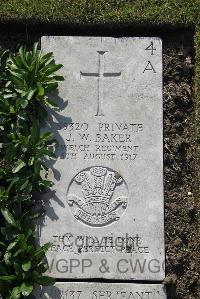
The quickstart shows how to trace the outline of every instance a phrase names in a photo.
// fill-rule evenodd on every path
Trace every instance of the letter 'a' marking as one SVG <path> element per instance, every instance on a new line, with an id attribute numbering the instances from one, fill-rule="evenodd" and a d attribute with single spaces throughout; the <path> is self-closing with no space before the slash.
<path id="1" fill-rule="evenodd" d="M 149 60 L 143 72 L 144 73 L 147 71 L 154 71 L 152 72 L 156 73 L 156 71 L 151 62 Z"/>

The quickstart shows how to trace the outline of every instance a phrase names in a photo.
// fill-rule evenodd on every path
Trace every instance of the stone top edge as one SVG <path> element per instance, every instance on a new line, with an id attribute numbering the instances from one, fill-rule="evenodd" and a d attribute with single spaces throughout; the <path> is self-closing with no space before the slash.
<path id="1" fill-rule="evenodd" d="M 164 288 L 165 286 L 165 284 L 161 281 L 154 282 L 154 283 L 150 281 L 146 281 L 139 283 L 140 282 L 128 281 L 127 280 L 120 282 L 114 282 L 106 281 L 102 282 L 88 281 L 81 281 L 75 280 L 77 281 L 62 281 L 56 282 L 56 286 L 61 285 L 66 283 L 67 284 L 74 284 L 78 283 L 79 285 L 83 285 L 85 284 L 90 285 L 94 285 L 98 284 L 102 286 L 106 286 L 111 284 L 115 286 L 125 285 L 130 286 L 144 286 L 142 285 L 156 286 L 154 287 L 160 286 Z"/>
<path id="2" fill-rule="evenodd" d="M 123 36 L 119 37 L 106 36 L 80 36 L 62 35 L 63 36 L 57 35 L 44 35 L 40 38 L 43 39 L 55 38 L 58 39 L 70 39 L 72 38 L 81 40 L 82 39 L 87 39 L 85 38 L 108 40 L 108 39 L 119 40 L 153 40 L 157 40 L 161 42 L 162 44 L 163 39 L 159 37 L 150 36 L 148 37 L 140 36 L 142 37 L 137 37 L 131 36 L 127 37 Z"/>

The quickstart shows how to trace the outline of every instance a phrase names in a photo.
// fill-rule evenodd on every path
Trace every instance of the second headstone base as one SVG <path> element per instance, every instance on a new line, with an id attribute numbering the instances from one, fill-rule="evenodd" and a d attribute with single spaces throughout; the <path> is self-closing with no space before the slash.
<path id="1" fill-rule="evenodd" d="M 167 299 L 165 288 L 162 284 L 149 284 L 127 283 L 104 283 L 82 282 L 59 282 L 52 286 L 46 287 L 42 287 L 36 290 L 34 295 L 38 299 Z"/>

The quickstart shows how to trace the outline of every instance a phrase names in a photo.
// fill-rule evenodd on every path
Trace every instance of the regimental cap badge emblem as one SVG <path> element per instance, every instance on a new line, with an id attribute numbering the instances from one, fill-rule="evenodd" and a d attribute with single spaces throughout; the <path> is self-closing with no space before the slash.
<path id="1" fill-rule="evenodd" d="M 119 220 L 122 215 L 127 207 L 128 195 L 128 189 L 126 184 L 124 180 L 121 175 L 117 172 L 109 168 L 100 166 L 95 166 L 83 170 L 76 175 L 72 180 L 68 189 L 67 196 L 67 201 L 72 213 L 76 219 L 88 225 L 96 227 L 103 226 L 107 225 Z"/>

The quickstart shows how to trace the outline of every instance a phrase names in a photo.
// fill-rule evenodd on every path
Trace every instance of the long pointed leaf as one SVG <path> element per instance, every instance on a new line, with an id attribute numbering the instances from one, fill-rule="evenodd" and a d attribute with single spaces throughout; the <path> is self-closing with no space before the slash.
<path id="1" fill-rule="evenodd" d="M 18 227 L 18 225 L 13 216 L 9 211 L 8 209 L 1 209 L 1 213 L 2 213 L 6 221 L 11 225 L 15 227 Z"/>

